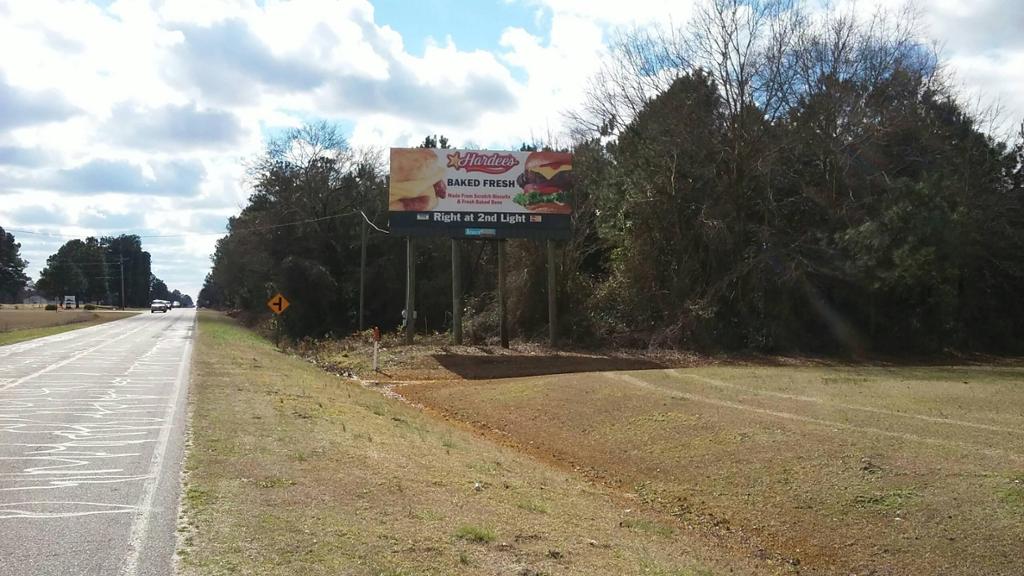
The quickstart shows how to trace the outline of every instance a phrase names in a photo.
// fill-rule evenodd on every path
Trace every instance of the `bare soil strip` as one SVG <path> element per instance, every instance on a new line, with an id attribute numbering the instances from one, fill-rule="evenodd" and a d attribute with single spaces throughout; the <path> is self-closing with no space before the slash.
<path id="1" fill-rule="evenodd" d="M 628 495 L 644 508 L 673 515 L 676 526 L 708 535 L 748 558 L 781 565 L 803 574 L 877 574 L 1019 575 L 1024 561 L 1024 368 L 980 365 L 960 367 L 808 367 L 720 366 L 689 369 L 580 374 L 485 381 L 457 381 L 399 385 L 394 390 L 432 412 Z"/>
<path id="2" fill-rule="evenodd" d="M 781 393 L 733 384 L 699 375 L 673 370 L 664 371 L 671 376 L 698 380 L 715 386 L 740 390 L 747 392 L 806 402 L 810 402 L 838 407 L 853 410 L 860 410 L 895 417 L 914 418 L 934 422 L 1014 434 L 1024 434 L 1024 429 L 997 426 L 954 419 L 937 417 L 920 414 L 908 413 L 864 406 L 860 406 L 835 402 L 817 397 Z"/>
<path id="3" fill-rule="evenodd" d="M 794 413 L 755 407 L 744 404 L 671 389 L 655 385 L 625 373 L 608 373 L 603 376 L 623 381 L 656 392 L 686 399 L 755 413 L 764 415 L 818 425 L 828 429 L 836 430 L 841 429 L 857 432 L 882 435 L 907 440 L 969 450 L 977 450 L 997 456 L 1007 456 L 1019 461 L 1024 461 L 1024 455 L 1004 450 L 963 442 L 942 439 L 864 426 L 857 426 L 842 422 L 803 416 Z M 866 408 L 835 403 L 823 402 L 822 403 L 860 411 Z M 717 382 L 710 379 L 700 378 L 706 382 Z M 877 410 L 866 409 L 877 413 L 885 413 Z M 903 416 L 902 414 L 891 413 L 889 414 Z M 733 388 L 744 389 L 740 387 Z"/>

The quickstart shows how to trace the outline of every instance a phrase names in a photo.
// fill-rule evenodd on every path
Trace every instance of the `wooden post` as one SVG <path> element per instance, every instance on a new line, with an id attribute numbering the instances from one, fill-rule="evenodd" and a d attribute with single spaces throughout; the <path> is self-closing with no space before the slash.
<path id="1" fill-rule="evenodd" d="M 415 316 L 415 250 L 413 238 L 410 235 L 407 239 L 407 272 L 405 332 L 405 344 L 412 344 L 414 340 L 415 328 L 416 321 Z"/>
<path id="2" fill-rule="evenodd" d="M 554 240 L 549 239 L 546 246 L 547 256 L 547 285 L 548 307 L 549 331 L 549 346 L 553 348 L 557 345 L 557 306 L 556 293 L 557 289 L 556 280 L 556 270 L 555 247 Z"/>
<path id="3" fill-rule="evenodd" d="M 498 270 L 498 295 L 499 317 L 499 330 L 501 346 L 506 349 L 510 348 L 509 341 L 506 302 L 506 282 L 505 259 L 505 240 L 498 240 L 497 246 L 498 254 L 497 262 Z"/>
<path id="4" fill-rule="evenodd" d="M 360 281 L 359 288 L 359 307 L 358 328 L 360 332 L 364 329 L 364 313 L 365 291 L 366 252 L 367 248 L 367 224 L 365 218 L 362 220 L 361 241 Z"/>
<path id="5" fill-rule="evenodd" d="M 457 345 L 461 345 L 463 340 L 462 325 L 462 277 L 461 254 L 461 245 L 458 239 L 452 238 L 451 243 L 452 281 L 452 329 L 451 336 L 452 344 Z"/>

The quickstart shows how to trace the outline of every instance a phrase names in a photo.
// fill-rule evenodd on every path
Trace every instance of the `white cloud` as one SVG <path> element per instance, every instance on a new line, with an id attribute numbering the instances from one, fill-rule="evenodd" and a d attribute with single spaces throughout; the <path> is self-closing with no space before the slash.
<path id="1" fill-rule="evenodd" d="M 408 38 L 374 20 L 374 7 L 366 0 L 218 0 L 118 0 L 106 8 L 81 0 L 0 1 L 0 220 L 4 225 L 67 234 L 97 234 L 118 227 L 139 227 L 120 231 L 181 237 L 143 240 L 154 257 L 154 270 L 172 286 L 196 296 L 209 264 L 217 229 L 246 202 L 243 161 L 261 151 L 263 131 L 297 126 L 307 119 L 328 118 L 352 126 L 350 141 L 359 146 L 416 145 L 428 134 L 445 134 L 456 144 L 474 143 L 491 148 L 516 146 L 523 141 L 563 137 L 565 113 L 580 105 L 588 83 L 607 56 L 607 44 L 618 30 L 653 25 L 669 26 L 686 23 L 697 0 L 639 0 L 608 2 L 585 0 L 507 0 L 534 16 L 540 31 L 511 27 L 502 31 L 496 51 L 468 50 L 452 40 L 450 30 L 424 30 L 421 36 Z M 1024 116 L 1024 4 L 984 0 L 974 3 L 939 0 L 924 7 L 928 32 L 942 43 L 966 92 L 1001 101 L 1011 119 Z M 60 241 L 42 236 L 18 235 L 35 274 Z M 870 13 L 876 2 L 854 3 L 859 13 Z M 406 46 L 420 46 L 430 37 L 421 56 L 410 53 Z"/>

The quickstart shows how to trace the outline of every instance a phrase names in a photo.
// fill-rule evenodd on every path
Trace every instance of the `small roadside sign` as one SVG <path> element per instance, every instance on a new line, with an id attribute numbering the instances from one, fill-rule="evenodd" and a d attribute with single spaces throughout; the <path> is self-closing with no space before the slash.
<path id="1" fill-rule="evenodd" d="M 280 315 L 290 306 L 290 302 L 280 293 L 276 293 L 267 303 L 267 305 L 275 314 Z"/>

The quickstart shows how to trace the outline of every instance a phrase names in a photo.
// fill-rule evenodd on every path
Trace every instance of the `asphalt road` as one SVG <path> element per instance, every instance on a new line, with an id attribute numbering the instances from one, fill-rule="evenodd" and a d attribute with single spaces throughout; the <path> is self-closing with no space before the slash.
<path id="1" fill-rule="evenodd" d="M 164 314 L 143 313 L 135 317 L 0 348 L 0 575 L 172 575 L 186 412 L 186 400 L 196 312 L 178 309 Z"/>

